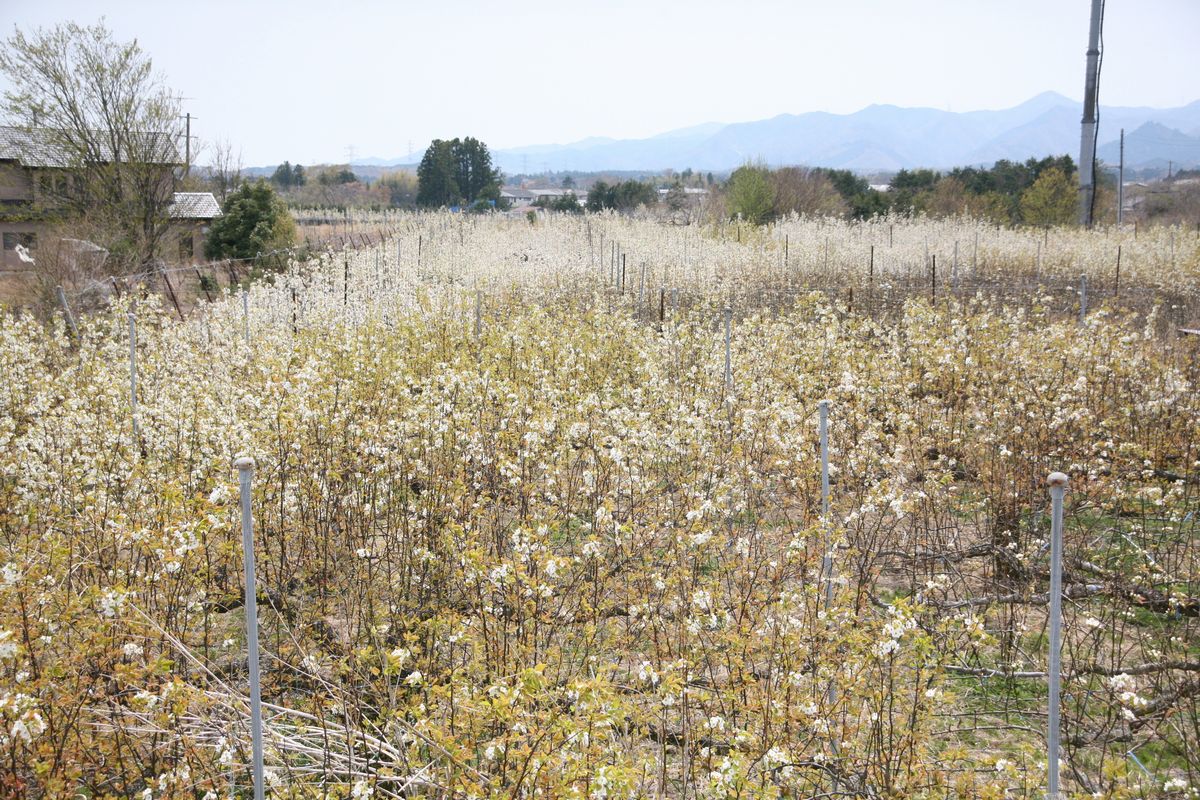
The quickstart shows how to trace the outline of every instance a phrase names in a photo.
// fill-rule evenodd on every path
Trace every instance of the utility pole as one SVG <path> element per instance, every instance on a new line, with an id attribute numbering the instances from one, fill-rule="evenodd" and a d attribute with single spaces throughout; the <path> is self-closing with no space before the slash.
<path id="1" fill-rule="evenodd" d="M 191 149 L 190 145 L 191 139 L 190 129 L 193 117 L 190 113 L 186 113 L 181 117 L 177 117 L 185 120 L 185 155 L 184 178 L 190 173 Z M 173 99 L 177 101 L 181 104 L 185 101 L 193 99 L 193 98 L 182 96 L 173 96 Z"/>
<path id="2" fill-rule="evenodd" d="M 1123 221 L 1123 189 L 1124 181 L 1123 177 L 1124 173 L 1124 129 L 1122 128 L 1120 134 L 1120 155 L 1118 177 L 1117 204 L 1117 222 L 1119 228 Z"/>
<path id="3" fill-rule="evenodd" d="M 1103 0 L 1092 0 L 1088 50 L 1086 56 L 1085 91 L 1084 95 L 1079 168 L 1080 172 L 1080 225 L 1091 227 L 1095 189 L 1094 174 L 1098 82 L 1099 76 L 1099 47 Z"/>

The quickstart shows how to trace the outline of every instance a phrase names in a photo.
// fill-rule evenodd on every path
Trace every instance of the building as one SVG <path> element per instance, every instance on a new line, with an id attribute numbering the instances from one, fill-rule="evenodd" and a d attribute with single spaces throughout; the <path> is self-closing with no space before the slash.
<path id="1" fill-rule="evenodd" d="M 196 263 L 203 260 L 203 244 L 212 220 L 221 215 L 220 205 L 212 193 L 204 192 L 175 192 L 168 213 L 174 222 L 172 236 L 180 263 Z"/>
<path id="2" fill-rule="evenodd" d="M 61 253 L 61 248 L 47 240 L 53 230 L 61 226 L 65 203 L 80 187 L 78 175 L 67 152 L 45 130 L 0 126 L 0 236 L 3 246 L 0 256 L 0 270 L 27 271 L 33 268 L 27 257 L 35 261 L 39 252 Z M 154 173 L 149 175 L 154 194 L 162 196 L 166 204 L 183 165 L 173 141 L 166 134 L 151 134 L 133 146 L 149 157 L 143 162 L 160 169 L 161 175 Z M 98 144 L 98 156 L 88 164 L 112 164 L 115 159 L 103 144 Z M 119 163 L 134 163 L 129 159 Z"/>
<path id="3" fill-rule="evenodd" d="M 530 206 L 536 198 L 533 193 L 525 189 L 518 187 L 503 187 L 500 192 L 500 198 L 508 202 L 512 208 L 520 208 Z"/>
<path id="4" fill-rule="evenodd" d="M 526 190 L 533 195 L 533 202 L 535 203 L 540 200 L 548 202 L 560 199 L 569 196 L 575 196 L 577 199 L 582 198 L 581 203 L 586 199 L 586 192 L 579 192 L 573 188 L 551 188 L 533 188 Z"/>
<path id="5" fill-rule="evenodd" d="M 39 246 L 39 235 L 43 230 L 45 213 L 37 209 L 50 203 L 49 196 L 56 182 L 65 180 L 65 164 L 48 153 L 25 130 L 0 125 L 0 235 L 3 247 L 0 257 L 0 268 L 11 270 L 28 270 L 31 265 L 22 255 L 36 257 Z"/>

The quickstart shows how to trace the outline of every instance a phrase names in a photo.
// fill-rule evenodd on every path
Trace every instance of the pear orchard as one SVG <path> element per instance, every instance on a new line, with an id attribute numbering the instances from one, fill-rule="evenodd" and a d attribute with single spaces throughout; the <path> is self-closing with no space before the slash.
<path id="1" fill-rule="evenodd" d="M 378 246 L 323 254 L 193 310 L 182 323 L 155 298 L 121 298 L 69 328 L 10 313 L 0 323 L 0 794 L 16 797 L 224 798 L 248 792 L 250 750 L 236 457 L 251 455 L 268 794 L 280 798 L 551 798 L 1040 797 L 1045 791 L 1049 472 L 1067 472 L 1064 591 L 1063 777 L 1069 792 L 1096 797 L 1196 796 L 1200 789 L 1199 343 L 1177 329 L 1197 326 L 1200 262 L 1196 230 L 1004 229 L 964 219 L 786 220 L 768 228 L 675 226 L 611 215 L 519 217 L 391 214 L 344 219 L 386 234 Z M 828 400 L 830 513 L 823 515 L 817 403 Z M 129 314 L 136 322 L 137 403 L 131 402 Z"/>

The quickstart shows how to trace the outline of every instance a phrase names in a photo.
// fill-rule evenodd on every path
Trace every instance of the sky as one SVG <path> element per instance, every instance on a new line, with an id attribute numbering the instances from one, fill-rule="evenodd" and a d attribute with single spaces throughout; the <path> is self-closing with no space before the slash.
<path id="1" fill-rule="evenodd" d="M 875 102 L 959 111 L 1008 108 L 1048 89 L 1078 100 L 1083 94 L 1090 0 L 741 0 L 733 2 L 642 0 L 457 0 L 453 2 L 265 0 L 0 0 L 0 31 L 6 39 L 16 25 L 25 31 L 69 21 L 106 24 L 120 40 L 136 39 L 194 118 L 193 132 L 204 144 L 229 141 L 247 166 L 346 162 L 348 157 L 397 157 L 423 150 L 431 139 L 476 136 L 494 149 L 545 143 L 566 143 L 593 136 L 640 138 L 705 122 L 742 122 L 811 111 L 851 113 Z M 1111 0 L 1106 6 L 1100 98 L 1103 105 L 1175 107 L 1200 99 L 1199 0 Z"/>

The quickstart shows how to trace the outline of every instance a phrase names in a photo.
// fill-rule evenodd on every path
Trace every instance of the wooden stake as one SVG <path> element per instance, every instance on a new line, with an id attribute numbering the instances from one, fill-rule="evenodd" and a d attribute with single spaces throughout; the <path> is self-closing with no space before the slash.
<path id="1" fill-rule="evenodd" d="M 1119 297 L 1120 283 L 1120 270 L 1122 249 L 1120 244 L 1118 248 L 1116 263 L 1116 269 L 1114 287 L 1114 298 Z"/>
<path id="2" fill-rule="evenodd" d="M 200 288 L 204 293 L 208 302 L 213 303 L 213 298 L 206 284 L 202 275 L 197 267 L 193 267 L 194 271 L 198 280 Z"/>
<path id="3" fill-rule="evenodd" d="M 181 321 L 184 319 L 178 300 L 173 287 L 170 281 L 167 271 L 163 268 L 159 266 L 159 271 L 162 276 L 168 291 L 169 296 L 174 306 Z"/>

